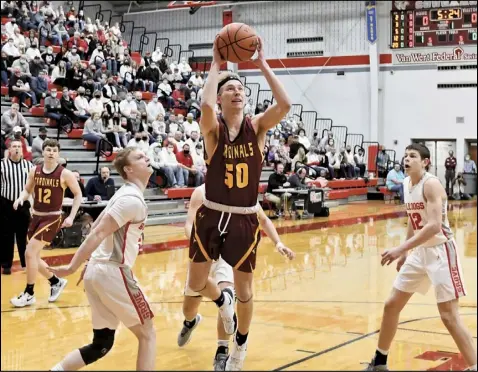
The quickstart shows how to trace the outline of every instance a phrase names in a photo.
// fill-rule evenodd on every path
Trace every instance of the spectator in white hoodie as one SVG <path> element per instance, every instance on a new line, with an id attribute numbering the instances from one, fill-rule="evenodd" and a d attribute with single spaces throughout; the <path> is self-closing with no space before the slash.
<path id="1" fill-rule="evenodd" d="M 164 160 L 162 154 L 162 146 L 161 142 L 154 142 L 150 147 L 148 152 L 148 156 L 151 162 L 151 165 L 155 171 L 156 175 L 158 171 L 163 173 L 166 177 L 167 183 L 166 188 L 172 187 L 177 188 L 179 187 L 176 175 L 179 177 L 181 172 L 179 167 L 174 168 L 170 166 L 165 165 Z"/>
<path id="2" fill-rule="evenodd" d="M 159 114 L 165 115 L 165 111 L 164 108 L 161 103 L 160 103 L 156 94 L 152 95 L 152 100 L 148 103 L 146 107 L 148 122 L 153 122 L 157 118 Z"/>
<path id="3" fill-rule="evenodd" d="M 178 187 L 188 187 L 184 184 L 189 180 L 184 180 L 184 170 L 182 165 L 178 162 L 175 154 L 174 153 L 174 144 L 171 142 L 163 142 L 163 149 L 161 155 L 162 163 L 166 166 L 172 168 L 173 172 L 174 172 Z"/>

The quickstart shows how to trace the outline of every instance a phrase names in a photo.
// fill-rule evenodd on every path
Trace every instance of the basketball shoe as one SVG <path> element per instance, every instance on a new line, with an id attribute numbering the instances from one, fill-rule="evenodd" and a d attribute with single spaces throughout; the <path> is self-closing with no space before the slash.
<path id="1" fill-rule="evenodd" d="M 12 305 L 19 308 L 31 305 L 35 303 L 36 301 L 35 296 L 30 294 L 26 292 L 23 292 L 17 297 L 12 298 L 10 301 Z"/>
<path id="2" fill-rule="evenodd" d="M 218 352 L 217 350 L 213 363 L 214 372 L 215 371 L 225 371 L 226 363 L 228 356 L 227 351 L 224 353 L 219 350 L 221 348 L 218 348 Z M 225 348 L 226 350 L 228 349 L 226 348 Z"/>
<path id="3" fill-rule="evenodd" d="M 220 315 L 222 319 L 224 325 L 224 329 L 227 334 L 231 335 L 235 333 L 237 329 L 237 318 L 235 312 L 235 293 L 233 287 L 227 287 L 222 291 L 224 296 L 224 301 L 223 305 L 219 309 Z"/>
<path id="4" fill-rule="evenodd" d="M 247 352 L 247 347 L 248 339 L 244 344 L 240 346 L 237 344 L 236 337 L 232 337 L 234 338 L 232 347 L 230 353 L 229 357 L 226 362 L 225 371 L 241 371 L 244 363 Z"/>
<path id="5" fill-rule="evenodd" d="M 389 371 L 387 365 L 374 365 L 375 359 L 375 357 L 367 366 L 364 370 L 365 371 Z M 365 364 L 367 364 L 366 362 Z"/>
<path id="6" fill-rule="evenodd" d="M 49 302 L 55 302 L 58 298 L 66 286 L 68 282 L 68 280 L 63 278 L 59 278 L 59 280 L 57 284 L 51 285 L 49 300 Z"/>
<path id="7" fill-rule="evenodd" d="M 178 340 L 177 340 L 179 348 L 180 347 L 182 347 L 189 343 L 190 340 L 192 335 L 193 330 L 198 326 L 202 319 L 202 316 L 198 313 L 195 318 L 195 322 L 193 326 L 189 328 L 186 324 L 186 319 L 183 323 L 183 327 L 179 335 L 178 336 Z"/>

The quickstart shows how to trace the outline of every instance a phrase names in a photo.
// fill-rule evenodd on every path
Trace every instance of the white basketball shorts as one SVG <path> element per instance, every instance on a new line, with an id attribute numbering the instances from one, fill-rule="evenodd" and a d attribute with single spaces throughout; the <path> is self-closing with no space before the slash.
<path id="1" fill-rule="evenodd" d="M 140 288 L 137 281 L 130 268 L 107 263 L 93 263 L 89 262 L 84 277 L 84 285 L 86 294 L 91 307 L 93 328 L 98 329 L 108 328 L 111 329 L 116 329 L 121 321 L 127 328 L 140 324 L 144 324 L 145 319 L 152 319 L 154 315 L 151 310 L 147 299 Z"/>
<path id="2" fill-rule="evenodd" d="M 427 293 L 431 285 L 434 287 L 437 303 L 445 302 L 465 296 L 466 292 L 463 280 L 463 275 L 459 257 L 456 248 L 455 240 L 451 240 L 443 244 L 433 247 L 419 247 L 415 249 L 410 253 L 395 280 L 394 287 L 402 292 L 413 293 L 417 292 L 423 295 Z"/>
<path id="3" fill-rule="evenodd" d="M 234 279 L 233 270 L 231 266 L 227 263 L 220 256 L 219 260 L 212 263 L 210 271 L 210 276 L 215 279 L 216 284 L 223 282 L 227 282 L 234 283 Z M 189 279 L 189 270 L 188 272 L 184 294 L 185 296 L 196 297 L 200 296 L 202 295 L 189 289 L 188 285 Z"/>

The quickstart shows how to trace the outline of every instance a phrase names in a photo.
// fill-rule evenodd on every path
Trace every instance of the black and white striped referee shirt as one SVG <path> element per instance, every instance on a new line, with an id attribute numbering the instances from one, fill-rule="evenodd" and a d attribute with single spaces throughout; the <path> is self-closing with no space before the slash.
<path id="1" fill-rule="evenodd" d="M 29 171 L 35 166 L 29 161 L 22 158 L 19 162 L 14 162 L 9 158 L 1 160 L 1 196 L 11 201 L 15 201 L 23 190 L 28 178 Z"/>

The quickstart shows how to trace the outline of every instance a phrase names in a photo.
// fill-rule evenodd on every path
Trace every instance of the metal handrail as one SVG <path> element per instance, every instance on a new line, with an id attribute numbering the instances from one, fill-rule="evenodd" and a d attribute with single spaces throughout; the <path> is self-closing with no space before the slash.
<path id="1" fill-rule="evenodd" d="M 99 174 L 99 168 L 100 158 L 101 156 L 108 157 L 112 155 L 114 147 L 112 143 L 102 138 L 100 141 L 98 149 L 99 150 L 96 154 L 97 158 L 96 161 L 96 165 L 95 174 Z"/>

